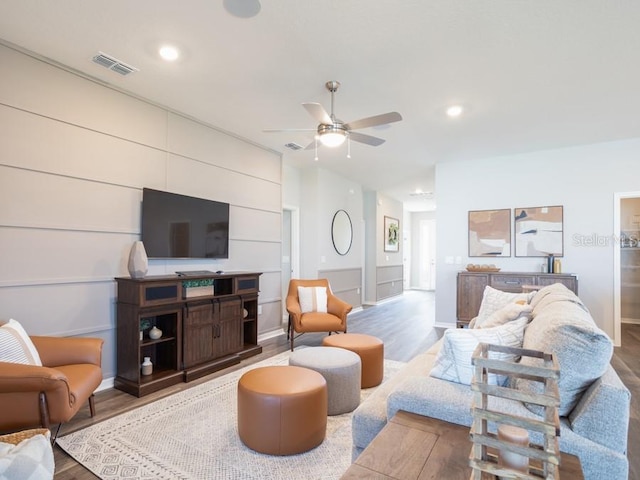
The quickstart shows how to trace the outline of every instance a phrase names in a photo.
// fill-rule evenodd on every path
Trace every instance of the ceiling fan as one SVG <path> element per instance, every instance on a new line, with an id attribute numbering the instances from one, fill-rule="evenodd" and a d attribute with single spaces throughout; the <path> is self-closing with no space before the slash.
<path id="1" fill-rule="evenodd" d="M 264 132 L 278 132 L 303 131 L 316 132 L 316 139 L 308 145 L 305 149 L 317 148 L 317 141 L 328 147 L 336 147 L 344 143 L 347 139 L 372 146 L 378 146 L 384 143 L 384 139 L 353 131 L 360 129 L 388 124 L 402 120 L 402 116 L 396 111 L 369 117 L 346 123 L 336 117 L 334 113 L 334 95 L 341 84 L 337 81 L 329 81 L 324 85 L 331 94 L 331 114 L 328 114 L 322 105 L 318 103 L 302 103 L 302 105 L 313 118 L 319 122 L 317 129 L 294 129 L 264 130 Z"/>

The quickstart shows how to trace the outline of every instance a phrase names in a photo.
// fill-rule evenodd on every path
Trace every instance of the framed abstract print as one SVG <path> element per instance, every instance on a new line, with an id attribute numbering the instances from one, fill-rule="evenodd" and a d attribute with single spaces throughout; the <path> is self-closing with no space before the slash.
<path id="1" fill-rule="evenodd" d="M 497 210 L 491 210 L 469 211 L 468 218 L 468 227 L 469 257 L 511 257 L 511 209 L 499 209 Z"/>
<path id="2" fill-rule="evenodd" d="M 556 256 L 563 256 L 563 206 L 545 206 L 541 207 L 514 208 L 515 240 L 515 257 L 543 257 L 552 254 Z"/>

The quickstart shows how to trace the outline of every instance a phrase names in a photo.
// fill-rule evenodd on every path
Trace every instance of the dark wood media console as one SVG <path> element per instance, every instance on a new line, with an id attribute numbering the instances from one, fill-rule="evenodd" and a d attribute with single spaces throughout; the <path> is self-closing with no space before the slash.
<path id="1" fill-rule="evenodd" d="M 238 363 L 244 359 L 261 353 L 262 349 L 257 340 L 258 316 L 259 273 L 243 272 L 237 273 L 155 276 L 138 279 L 117 277 L 117 373 L 114 384 L 115 388 L 140 397 L 177 383 L 186 382 Z M 153 364 L 153 374 L 142 376 L 141 367 L 144 357 L 150 357 Z M 163 331 L 159 339 L 150 339 L 148 332 L 153 325 Z"/>

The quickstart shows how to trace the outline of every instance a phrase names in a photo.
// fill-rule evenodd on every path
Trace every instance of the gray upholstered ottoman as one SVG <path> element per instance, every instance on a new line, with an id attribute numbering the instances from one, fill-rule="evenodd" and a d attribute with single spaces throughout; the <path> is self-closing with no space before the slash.
<path id="1" fill-rule="evenodd" d="M 353 411 L 360 404 L 361 370 L 361 361 L 359 355 L 346 349 L 330 347 L 311 347 L 296 350 L 290 354 L 289 365 L 308 368 L 316 371 L 324 377 L 327 383 L 328 399 L 328 415 L 336 415 Z"/>

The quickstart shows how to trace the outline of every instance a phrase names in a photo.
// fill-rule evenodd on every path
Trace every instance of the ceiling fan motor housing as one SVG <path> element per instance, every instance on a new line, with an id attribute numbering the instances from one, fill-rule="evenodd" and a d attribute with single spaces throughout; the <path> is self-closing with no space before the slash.
<path id="1" fill-rule="evenodd" d="M 347 128 L 343 124 L 335 123 L 330 125 L 324 124 L 320 124 L 317 129 L 317 133 L 321 136 L 329 133 L 340 134 L 346 136 L 348 132 Z"/>

